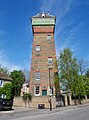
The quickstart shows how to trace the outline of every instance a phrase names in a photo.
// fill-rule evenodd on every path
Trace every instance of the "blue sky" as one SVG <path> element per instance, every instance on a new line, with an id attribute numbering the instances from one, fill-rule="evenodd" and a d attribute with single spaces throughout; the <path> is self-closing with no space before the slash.
<path id="1" fill-rule="evenodd" d="M 30 69 L 31 58 L 32 50 L 32 43 L 33 37 L 31 25 L 30 17 L 35 15 L 39 12 L 45 12 L 49 11 L 52 15 L 56 16 L 55 36 L 56 54 L 59 55 L 59 51 L 64 49 L 65 48 L 69 47 L 77 58 L 82 58 L 86 60 L 89 60 L 89 0 L 0 0 L 0 64 L 5 67 L 9 69 L 11 71 L 15 69 L 19 69 L 28 70 Z"/>

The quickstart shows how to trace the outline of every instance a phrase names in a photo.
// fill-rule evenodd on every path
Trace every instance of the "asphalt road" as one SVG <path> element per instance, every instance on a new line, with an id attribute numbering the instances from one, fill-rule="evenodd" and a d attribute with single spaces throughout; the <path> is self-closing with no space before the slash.
<path id="1" fill-rule="evenodd" d="M 68 109 L 63 111 L 49 112 L 51 111 L 46 112 L 42 111 L 43 112 L 39 111 L 33 111 L 35 110 L 31 111 L 26 111 L 14 113 L 13 112 L 9 114 L 5 114 L 1 115 L 0 113 L 0 120 L 89 120 L 89 106 L 87 106 L 85 107 L 78 108 Z"/>

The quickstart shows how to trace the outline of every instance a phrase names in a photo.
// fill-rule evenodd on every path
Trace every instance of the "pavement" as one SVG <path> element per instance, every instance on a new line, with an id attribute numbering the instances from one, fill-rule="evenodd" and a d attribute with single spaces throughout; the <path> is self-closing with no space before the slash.
<path id="1" fill-rule="evenodd" d="M 38 113 L 42 113 L 43 114 L 52 112 L 50 113 L 54 112 L 52 113 L 57 112 L 67 111 L 75 109 L 80 109 L 78 108 L 89 106 L 89 103 L 83 103 L 85 104 L 81 104 L 72 106 L 68 106 L 58 107 L 54 109 L 53 108 L 51 112 L 50 109 L 39 109 L 35 108 L 23 107 L 18 107 L 14 106 L 12 110 L 6 111 L 0 111 L 0 114 L 4 114 L 15 113 L 20 113 L 23 112 L 21 113 L 25 112 L 29 112 L 33 113 L 31 112 Z"/>
<path id="2" fill-rule="evenodd" d="M 70 106 L 56 107 L 58 108 L 52 109 L 51 113 L 52 112 L 57 112 L 66 110 L 75 109 L 83 107 L 89 106 L 89 103 L 86 103 L 82 104 Z M 39 109 L 35 108 L 23 107 L 14 107 L 16 106 L 13 107 L 14 111 L 15 112 L 28 111 L 37 111 L 41 112 L 39 111 L 44 112 L 48 112 L 49 111 L 50 113 L 50 109 Z"/>
<path id="3" fill-rule="evenodd" d="M 15 119 L 24 120 L 26 118 L 28 119 L 26 120 L 30 120 L 30 118 L 33 118 L 33 120 L 34 120 L 34 116 L 37 120 L 38 120 L 39 117 L 37 116 L 42 116 L 40 117 L 45 116 L 45 117 L 48 116 L 52 116 L 53 117 L 52 120 L 53 120 L 53 118 L 57 119 L 55 118 L 58 117 L 58 120 L 59 120 L 59 117 L 56 115 L 60 115 L 58 114 L 62 115 L 66 113 L 70 113 L 74 111 L 75 112 L 83 110 L 83 111 L 87 109 L 89 109 L 89 103 L 85 103 L 87 104 L 83 104 L 74 106 L 58 107 L 54 109 L 53 108 L 51 112 L 49 109 L 39 109 L 35 108 L 21 107 L 16 107 L 14 106 L 12 110 L 7 110 L 9 111 L 5 110 L 7 111 L 3 110 L 5 111 L 0 111 L 0 120 L 17 120 Z M 45 119 L 48 120 L 48 118 Z M 69 120 L 69 118 L 67 119 Z"/>

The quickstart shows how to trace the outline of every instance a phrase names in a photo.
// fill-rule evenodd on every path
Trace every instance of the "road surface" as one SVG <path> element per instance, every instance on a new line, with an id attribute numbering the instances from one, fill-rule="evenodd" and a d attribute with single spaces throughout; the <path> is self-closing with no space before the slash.
<path id="1" fill-rule="evenodd" d="M 7 114 L 3 114 L 2 117 L 0 113 L 0 120 L 89 120 L 89 106 L 87 106 L 85 107 L 77 108 L 69 109 L 62 111 L 53 112 L 47 111 L 49 112 L 43 112 L 41 113 L 40 111 L 36 112 L 32 111 L 34 112 L 31 111 L 27 111 L 18 113 Z"/>

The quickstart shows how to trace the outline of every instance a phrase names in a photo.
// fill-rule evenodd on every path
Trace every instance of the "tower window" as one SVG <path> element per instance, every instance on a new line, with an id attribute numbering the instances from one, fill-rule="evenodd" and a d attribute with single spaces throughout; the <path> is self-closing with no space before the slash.
<path id="1" fill-rule="evenodd" d="M 36 72 L 35 75 L 35 80 L 40 80 L 40 72 Z"/>
<path id="2" fill-rule="evenodd" d="M 49 65 L 52 64 L 52 58 L 48 58 L 48 63 Z"/>
<path id="3" fill-rule="evenodd" d="M 39 52 L 40 50 L 40 45 L 36 45 L 36 51 Z"/>
<path id="4" fill-rule="evenodd" d="M 51 39 L 51 35 L 47 35 L 47 40 L 50 41 Z"/>
<path id="5" fill-rule="evenodd" d="M 36 86 L 35 89 L 35 96 L 39 96 L 40 95 L 40 91 L 39 86 Z"/>

